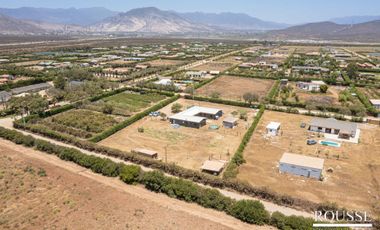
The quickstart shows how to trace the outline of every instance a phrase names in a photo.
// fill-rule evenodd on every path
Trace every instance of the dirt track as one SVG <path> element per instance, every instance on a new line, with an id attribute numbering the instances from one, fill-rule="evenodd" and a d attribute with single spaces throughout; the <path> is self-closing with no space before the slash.
<path id="1" fill-rule="evenodd" d="M 129 186 L 114 178 L 108 178 L 91 172 L 74 164 L 62 161 L 56 157 L 20 146 L 0 139 L 0 162 L 2 170 L 2 180 L 6 181 L 6 188 L 2 188 L 1 202 L 0 228 L 18 228 L 37 229 L 46 228 L 53 229 L 57 228 L 82 229 L 122 229 L 129 228 L 136 229 L 140 228 L 145 229 L 253 229 L 270 229 L 270 227 L 262 227 L 245 224 L 223 213 L 166 197 L 165 195 L 153 193 L 139 186 Z M 42 167 L 46 172 L 47 177 L 39 177 L 36 172 Z M 26 168 L 33 169 L 35 173 L 29 172 Z"/>

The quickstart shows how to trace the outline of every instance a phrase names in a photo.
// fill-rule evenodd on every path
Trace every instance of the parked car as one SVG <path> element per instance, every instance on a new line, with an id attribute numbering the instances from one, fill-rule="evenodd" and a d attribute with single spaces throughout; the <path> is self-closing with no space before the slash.
<path id="1" fill-rule="evenodd" d="M 313 145 L 317 144 L 317 141 L 313 140 L 307 140 L 307 145 Z"/>

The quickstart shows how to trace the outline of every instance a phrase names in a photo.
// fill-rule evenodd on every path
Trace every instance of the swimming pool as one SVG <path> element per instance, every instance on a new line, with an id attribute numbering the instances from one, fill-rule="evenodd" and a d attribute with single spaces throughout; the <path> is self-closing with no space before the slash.
<path id="1" fill-rule="evenodd" d="M 336 142 L 330 141 L 320 141 L 321 146 L 322 145 L 334 147 L 340 147 L 341 145 L 341 144 Z"/>

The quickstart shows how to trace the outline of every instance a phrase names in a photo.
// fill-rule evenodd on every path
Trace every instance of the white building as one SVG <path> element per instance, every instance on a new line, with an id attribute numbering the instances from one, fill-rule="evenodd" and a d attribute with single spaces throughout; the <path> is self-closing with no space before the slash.
<path id="1" fill-rule="evenodd" d="M 188 78 L 201 78 L 206 76 L 206 72 L 204 71 L 190 71 L 186 72 L 185 76 Z"/>
<path id="2" fill-rule="evenodd" d="M 289 153 L 284 153 L 279 163 L 279 169 L 280 173 L 287 173 L 295 175 L 302 176 L 309 178 L 312 178 L 321 179 L 323 169 L 324 165 L 324 159 L 323 159 L 312 157 Z"/>
<path id="3" fill-rule="evenodd" d="M 281 123 L 277 122 L 271 122 L 267 125 L 266 130 L 267 130 L 267 134 L 268 134 L 272 136 L 277 136 L 279 132 L 281 125 Z"/>
<path id="4" fill-rule="evenodd" d="M 380 109 L 380 99 L 371 99 L 370 101 L 373 106 L 377 109 Z"/>
<path id="5" fill-rule="evenodd" d="M 303 90 L 310 91 L 320 91 L 320 87 L 323 85 L 327 85 L 322 81 L 312 81 L 310 82 L 298 82 L 297 81 L 296 86 L 299 88 Z"/>
<path id="6" fill-rule="evenodd" d="M 202 127 L 202 126 L 206 125 L 206 122 L 207 118 L 216 120 L 220 118 L 223 114 L 223 111 L 219 109 L 210 108 L 197 106 L 193 106 L 193 107 L 179 113 L 173 115 L 169 117 L 169 121 L 173 124 L 176 124 L 189 127 L 198 128 Z"/>

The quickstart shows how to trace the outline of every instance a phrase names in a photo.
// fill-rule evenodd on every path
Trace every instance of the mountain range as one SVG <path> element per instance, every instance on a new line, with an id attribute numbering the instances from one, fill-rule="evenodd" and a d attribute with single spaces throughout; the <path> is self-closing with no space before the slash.
<path id="1" fill-rule="evenodd" d="M 309 39 L 307 40 L 331 40 L 354 41 L 361 41 L 365 42 L 380 41 L 380 19 L 375 21 L 365 22 L 364 23 L 344 25 L 331 22 L 326 22 L 312 23 L 296 26 L 290 27 L 285 29 L 273 31 L 268 32 L 265 36 L 271 38 L 271 39 L 284 40 Z"/>
<path id="2" fill-rule="evenodd" d="M 377 17 L 356 17 L 338 18 L 333 21 L 311 23 L 294 26 L 274 22 L 264 21 L 246 14 L 234 13 L 204 13 L 200 12 L 190 13 L 180 13 L 172 11 L 165 11 L 152 7 L 140 8 L 121 13 L 108 10 L 104 8 L 66 9 L 54 9 L 25 7 L 16 9 L 0 9 L 0 34 L 58 34 L 77 33 L 81 34 L 88 33 L 146 33 L 161 34 L 184 33 L 200 34 L 205 33 L 243 33 L 267 39 L 279 39 L 283 40 L 290 39 L 342 40 L 347 41 L 380 41 L 380 20 L 366 21 Z M 349 20 L 352 23 L 344 23 Z"/>

